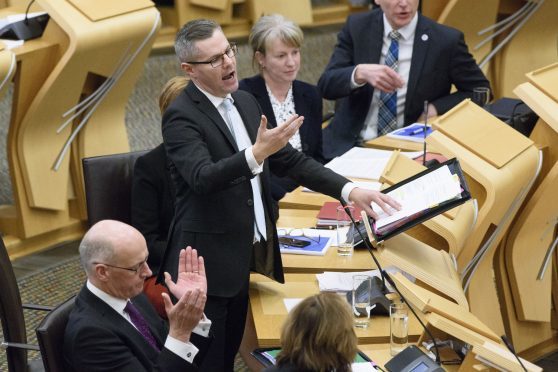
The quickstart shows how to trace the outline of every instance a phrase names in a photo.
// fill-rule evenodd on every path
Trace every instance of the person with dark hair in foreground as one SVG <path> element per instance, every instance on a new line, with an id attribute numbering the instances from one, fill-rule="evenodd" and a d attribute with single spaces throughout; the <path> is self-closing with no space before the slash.
<path id="1" fill-rule="evenodd" d="M 281 338 L 281 349 L 275 366 L 267 368 L 265 372 L 313 371 L 318 372 L 326 372 L 330 371 L 343 372 L 351 371 L 351 365 L 355 358 L 358 351 L 357 340 L 353 325 L 353 318 L 350 307 L 345 299 L 336 293 L 321 293 L 305 299 L 291 311 L 282 327 Z"/>
<path id="2" fill-rule="evenodd" d="M 142 293 L 144 280 L 152 274 L 147 263 L 148 253 L 145 240 L 139 231 L 119 221 L 105 220 L 97 223 L 86 233 L 79 247 L 81 262 L 87 275 L 87 282 L 77 296 L 65 330 L 64 341 L 64 356 L 68 371 L 84 372 L 91 371 L 196 371 L 211 340 L 208 336 L 211 323 L 203 314 L 207 285 L 203 258 L 197 256 L 197 251 L 189 247 L 179 252 L 177 280 L 173 282 L 167 272 L 164 280 L 173 296 L 179 300 L 174 305 L 167 293 L 163 294 L 168 324 L 158 316 L 153 307 Z"/>

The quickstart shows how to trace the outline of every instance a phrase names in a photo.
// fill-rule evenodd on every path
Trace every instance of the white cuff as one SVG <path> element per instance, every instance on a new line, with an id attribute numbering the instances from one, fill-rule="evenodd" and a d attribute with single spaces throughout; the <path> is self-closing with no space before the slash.
<path id="1" fill-rule="evenodd" d="M 349 200 L 349 196 L 352 190 L 358 186 L 356 184 L 352 182 L 347 182 L 343 187 L 341 192 L 341 196 L 348 204 Z"/>
<path id="2" fill-rule="evenodd" d="M 361 87 L 365 85 L 365 83 L 360 84 L 356 83 L 355 78 L 356 68 L 357 70 L 358 64 L 353 70 L 351 75 L 351 79 L 350 84 L 351 89 L 355 89 Z"/>
<path id="3" fill-rule="evenodd" d="M 250 147 L 246 148 L 245 153 L 246 160 L 249 167 L 253 175 L 257 175 L 263 171 L 263 161 L 262 164 L 258 164 L 253 154 L 252 147 L 251 145 Z"/>
<path id="4" fill-rule="evenodd" d="M 204 337 L 208 337 L 209 335 L 210 328 L 212 324 L 211 320 L 206 317 L 204 313 L 202 318 L 193 330 L 192 332 Z"/>
<path id="5" fill-rule="evenodd" d="M 183 342 L 176 339 L 170 336 L 167 336 L 164 347 L 171 351 L 183 359 L 189 362 L 189 363 L 193 363 L 193 361 L 199 350 L 196 346 L 189 342 Z"/>

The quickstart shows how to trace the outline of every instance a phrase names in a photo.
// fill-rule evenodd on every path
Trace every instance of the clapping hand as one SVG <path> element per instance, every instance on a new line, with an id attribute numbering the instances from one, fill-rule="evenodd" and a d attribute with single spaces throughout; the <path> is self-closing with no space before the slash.
<path id="1" fill-rule="evenodd" d="M 165 271 L 165 282 L 171 293 L 178 299 L 182 298 L 187 291 L 199 290 L 205 296 L 207 292 L 207 282 L 203 257 L 197 255 L 197 250 L 188 246 L 187 248 L 180 251 L 178 266 L 178 275 L 175 283 L 173 282 L 169 273 Z"/>

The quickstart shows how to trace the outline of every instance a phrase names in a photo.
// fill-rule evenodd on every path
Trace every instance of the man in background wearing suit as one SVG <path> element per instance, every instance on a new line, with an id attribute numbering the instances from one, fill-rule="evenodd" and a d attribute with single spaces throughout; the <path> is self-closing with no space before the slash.
<path id="1" fill-rule="evenodd" d="M 166 273 L 166 283 L 171 293 L 179 300 L 174 306 L 167 294 L 163 294 L 169 324 L 162 320 L 142 292 L 144 280 L 151 275 L 147 261 L 148 253 L 145 240 L 139 231 L 119 221 L 105 220 L 97 223 L 86 233 L 79 247 L 81 262 L 87 274 L 87 282 L 76 298 L 75 306 L 70 315 L 64 338 L 64 356 L 68 371 L 84 372 L 91 371 L 198 371 L 195 362 L 199 363 L 209 342 L 208 334 L 211 323 L 203 314 L 207 285 L 203 258 L 197 256 L 197 251 L 190 248 L 180 251 L 178 277 L 174 283 Z"/>
<path id="2" fill-rule="evenodd" d="M 295 115 L 278 127 L 268 127 L 266 119 L 254 96 L 238 89 L 236 70 L 236 46 L 228 41 L 219 25 L 210 20 L 195 20 L 184 25 L 177 35 L 175 47 L 182 69 L 191 79 L 190 84 L 170 105 L 163 117 L 163 139 L 171 164 L 171 172 L 176 192 L 175 214 L 170 241 L 163 260 L 163 268 L 171 271 L 175 266 L 174 257 L 180 248 L 191 244 L 205 257 L 208 282 L 208 298 L 205 311 L 212 320 L 212 328 L 215 338 L 200 369 L 210 371 L 232 371 L 235 357 L 243 335 L 248 303 L 249 272 L 253 270 L 284 283 L 281 260 L 276 229 L 271 213 L 270 172 L 282 176 L 288 175 L 300 184 L 334 197 L 352 201 L 372 215 L 376 216 L 371 208 L 372 201 L 389 211 L 388 204 L 397 209 L 399 205 L 384 194 L 354 187 L 350 181 L 326 168 L 316 161 L 291 147 L 287 141 L 301 126 L 303 118 Z"/>
<path id="3" fill-rule="evenodd" d="M 424 100 L 428 101 L 428 116 L 442 115 L 465 98 L 471 98 L 473 89 L 477 87 L 489 87 L 489 83 L 469 52 L 462 33 L 455 29 L 441 25 L 417 13 L 419 0 L 374 0 L 380 8 L 364 13 L 350 15 L 338 36 L 338 40 L 331 58 L 318 84 L 324 98 L 338 101 L 334 118 L 323 133 L 324 157 L 329 159 L 342 154 L 356 145 L 417 121 L 423 114 Z M 390 108 L 389 97 L 393 97 L 393 115 L 387 114 L 383 106 Z M 395 59 L 388 57 L 392 51 L 397 55 Z M 450 93 L 453 84 L 458 91 Z"/>

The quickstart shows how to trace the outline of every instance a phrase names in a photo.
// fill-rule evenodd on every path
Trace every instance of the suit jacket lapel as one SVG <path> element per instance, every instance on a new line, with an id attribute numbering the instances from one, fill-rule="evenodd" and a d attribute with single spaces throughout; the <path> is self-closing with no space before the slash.
<path id="1" fill-rule="evenodd" d="M 80 294 L 80 295 L 86 304 L 100 313 L 102 317 L 106 319 L 109 324 L 113 324 L 119 328 L 122 332 L 126 333 L 131 340 L 139 340 L 143 337 L 134 326 L 107 304 L 88 290 L 85 286 Z M 157 340 L 160 346 L 162 347 L 164 343 L 161 338 L 157 330 L 153 329 L 153 326 L 149 321 L 148 324 L 152 333 Z M 145 350 L 151 352 L 156 352 L 145 339 Z M 140 313 L 144 314 L 142 306 Z"/>
<path id="2" fill-rule="evenodd" d="M 413 50 L 409 75 L 409 79 L 407 88 L 406 97 L 413 97 L 419 81 L 422 71 L 425 59 L 427 55 L 429 46 L 431 42 L 430 28 L 423 16 L 419 14 L 417 25 L 415 32 Z M 411 100 L 407 98 L 405 105 L 405 113 L 407 112 L 410 105 Z"/>
<path id="3" fill-rule="evenodd" d="M 238 152 L 238 148 L 236 142 L 233 137 L 227 125 L 216 108 L 202 92 L 197 88 L 193 82 L 190 82 L 187 87 L 186 90 L 188 94 L 192 100 L 198 107 L 201 112 L 208 116 L 211 120 L 219 129 L 227 139 L 233 148 Z"/>

